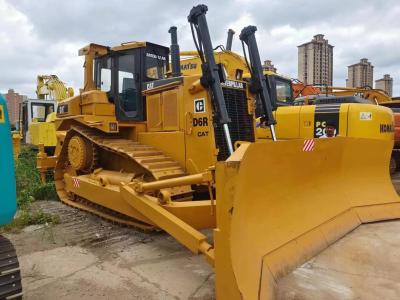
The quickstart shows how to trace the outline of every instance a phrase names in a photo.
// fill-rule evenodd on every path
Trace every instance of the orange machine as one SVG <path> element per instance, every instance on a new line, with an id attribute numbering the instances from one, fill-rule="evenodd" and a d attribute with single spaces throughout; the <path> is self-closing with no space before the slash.
<path id="1" fill-rule="evenodd" d="M 293 95 L 294 99 L 298 97 L 312 95 L 320 94 L 322 92 L 321 91 L 318 87 L 311 85 L 309 85 L 305 84 L 297 79 L 293 79 L 292 81 L 292 85 Z"/>
<path id="2" fill-rule="evenodd" d="M 394 115 L 395 131 L 395 149 L 400 149 L 400 100 L 392 100 L 394 101 L 383 102 L 378 105 L 380 105 L 388 107 L 392 109 Z"/>

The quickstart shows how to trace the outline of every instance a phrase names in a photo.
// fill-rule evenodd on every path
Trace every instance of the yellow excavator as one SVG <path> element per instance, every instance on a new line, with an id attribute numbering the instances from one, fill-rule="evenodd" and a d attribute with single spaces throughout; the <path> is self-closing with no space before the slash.
<path id="1" fill-rule="evenodd" d="M 394 141 L 395 141 L 390 164 L 390 173 L 393 175 L 400 164 L 400 150 L 399 146 L 400 138 L 400 120 L 399 101 L 394 99 L 387 94 L 383 90 L 366 87 L 362 88 L 349 88 L 325 86 L 316 86 L 308 88 L 306 94 L 293 100 L 293 104 L 296 106 L 313 105 L 327 105 L 340 106 L 340 103 L 363 103 L 371 105 L 372 104 L 383 106 L 391 109 L 394 116 L 393 126 L 388 127 L 390 131 L 394 131 Z M 331 123 L 339 125 L 338 116 L 331 114 L 330 116 L 324 115 L 328 117 L 325 126 L 320 126 L 319 130 L 320 134 L 326 132 L 326 124 L 330 121 Z M 296 83 L 298 89 L 305 85 L 301 83 Z M 346 131 L 340 134 L 345 134 L 349 131 L 346 128 Z M 285 133 L 282 137 L 286 138 Z M 324 124 L 321 121 L 320 124 Z"/>
<path id="2" fill-rule="evenodd" d="M 323 92 L 329 94 L 340 96 L 357 96 L 364 99 L 368 100 L 375 104 L 381 104 L 392 101 L 392 99 L 385 91 L 378 89 L 366 88 L 368 87 L 362 88 L 356 88 L 334 87 L 322 87 Z"/>
<path id="3" fill-rule="evenodd" d="M 37 75 L 37 85 L 36 94 L 38 99 L 47 100 L 52 99 L 50 100 L 60 101 L 65 99 L 74 95 L 74 90 L 70 87 L 66 87 L 64 83 L 55 75 Z"/>
<path id="4" fill-rule="evenodd" d="M 30 143 L 37 146 L 41 145 L 48 154 L 53 154 L 57 142 L 54 122 L 56 115 L 57 103 L 65 99 L 74 95 L 74 91 L 71 87 L 66 87 L 64 83 L 55 75 L 38 75 L 37 78 L 36 93 L 38 100 L 35 100 L 35 105 L 44 112 L 42 118 L 36 118 L 29 122 L 28 129 L 30 139 Z M 51 110 L 47 109 L 51 106 Z"/>
<path id="5" fill-rule="evenodd" d="M 22 103 L 20 110 L 20 128 L 24 142 L 39 147 L 40 144 L 48 154 L 53 154 L 56 144 L 56 137 L 54 124 L 54 120 L 56 116 L 57 103 L 69 97 L 73 96 L 73 88 L 67 88 L 63 82 L 55 75 L 37 75 L 37 87 L 36 91 L 37 99 L 28 99 Z"/>
<path id="6" fill-rule="evenodd" d="M 19 134 L 15 137 L 22 137 L 18 139 L 13 137 L 15 153 L 19 153 L 19 142 L 22 138 L 23 142 L 37 147 L 39 151 L 37 161 L 37 165 L 40 172 L 42 181 L 45 182 L 47 170 L 46 164 L 42 163 L 41 158 L 45 155 L 53 155 L 57 141 L 54 121 L 56 117 L 56 111 L 58 102 L 74 95 L 73 89 L 67 86 L 55 75 L 37 75 L 37 86 L 36 91 L 37 99 L 28 99 L 23 102 L 20 108 L 20 122 L 19 120 L 20 129 Z M 48 159 L 44 162 L 47 162 L 51 159 Z M 54 158 L 52 163 L 54 166 Z"/>
<path id="7" fill-rule="evenodd" d="M 147 230 L 158 229 L 166 231 L 194 253 L 203 254 L 216 271 L 216 299 L 272 299 L 277 281 L 297 267 L 363 223 L 400 218 L 400 203 L 387 171 L 392 144 L 390 132 L 380 132 L 381 138 L 364 138 L 340 137 L 321 139 L 303 139 L 281 140 L 274 134 L 276 121 L 273 114 L 273 104 L 262 69 L 253 26 L 245 27 L 240 35 L 249 52 L 250 79 L 246 81 L 228 75 L 216 62 L 206 19 L 207 6 L 199 5 L 191 9 L 188 19 L 201 63 L 202 74 L 182 75 L 175 27 L 171 27 L 171 48 L 148 42 L 129 42 L 113 47 L 91 44 L 78 51 L 85 57 L 84 86 L 81 95 L 62 100 L 58 105 L 56 121 L 57 139 L 54 174 L 57 192 L 62 202 L 113 221 Z M 268 126 L 272 136 L 270 140 L 256 141 L 255 100 L 260 103 L 262 126 Z M 377 108 L 377 114 L 370 122 L 373 133 L 393 117 L 390 111 Z M 213 236 L 210 240 L 200 229 L 212 228 Z M 170 53 L 172 72 L 168 72 Z M 313 178 L 302 181 L 298 178 Z"/>

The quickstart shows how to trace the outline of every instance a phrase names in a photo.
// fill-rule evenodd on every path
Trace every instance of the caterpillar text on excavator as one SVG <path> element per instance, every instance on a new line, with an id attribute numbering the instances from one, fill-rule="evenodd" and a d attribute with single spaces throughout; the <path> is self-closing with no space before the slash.
<path id="1" fill-rule="evenodd" d="M 400 218 L 400 202 L 387 173 L 392 141 L 387 138 L 372 138 L 366 133 L 364 138 L 346 137 L 281 140 L 275 130 L 274 104 L 262 69 L 253 26 L 245 27 L 240 36 L 248 51 L 250 78 L 246 81 L 239 76 L 232 76 L 216 63 L 206 18 L 207 6 L 199 5 L 191 9 L 188 19 L 201 63 L 201 74 L 181 75 L 179 52 L 175 27 L 171 29 L 171 60 L 172 72 L 168 72 L 170 50 L 166 47 L 148 42 L 129 42 L 113 47 L 91 44 L 81 49 L 78 54 L 85 56 L 84 85 L 82 93 L 59 103 L 55 122 L 57 133 L 56 160 L 54 174 L 58 196 L 64 203 L 113 221 L 147 230 L 164 230 L 193 252 L 203 254 L 216 271 L 216 299 L 274 299 L 276 283 L 285 275 L 363 223 Z M 367 123 L 371 132 L 379 132 L 380 122 L 393 119 L 390 110 L 382 109 Z M 256 140 L 255 102 L 260 104 L 259 120 L 272 134 L 272 139 Z M 209 240 L 200 229 L 213 229 L 213 238 Z M 303 182 L 298 178 L 313 178 Z"/>

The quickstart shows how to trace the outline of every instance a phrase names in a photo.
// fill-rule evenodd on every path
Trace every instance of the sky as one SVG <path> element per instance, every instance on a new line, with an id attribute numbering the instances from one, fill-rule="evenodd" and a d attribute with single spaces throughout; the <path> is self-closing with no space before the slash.
<path id="1" fill-rule="evenodd" d="M 297 77 L 297 46 L 312 39 L 315 34 L 322 33 L 334 47 L 333 69 L 335 86 L 344 86 L 347 75 L 347 66 L 358 62 L 362 58 L 367 57 L 374 66 L 374 80 L 382 78 L 384 74 L 390 74 L 394 79 L 394 95 L 400 95 L 400 1 L 396 0 L 302 0 L 231 0 L 205 1 L 171 0 L 167 1 L 155 0 L 140 1 L 136 0 L 42 0 L 38 1 L 26 0 L 0 0 L 0 92 L 5 93 L 9 88 L 34 98 L 36 85 L 36 75 L 41 74 L 56 74 L 63 81 L 77 91 L 83 84 L 83 57 L 78 57 L 78 49 L 92 42 L 109 46 L 114 46 L 127 41 L 148 41 L 169 46 L 170 40 L 168 29 L 173 25 L 178 27 L 178 37 L 181 50 L 193 50 L 194 46 L 186 17 L 193 6 L 202 3 L 208 6 L 207 18 L 213 45 L 225 44 L 227 31 L 231 27 L 236 33 L 232 49 L 242 54 L 241 45 L 238 36 L 242 28 L 248 25 L 256 25 L 258 29 L 256 36 L 262 60 L 270 59 L 277 68 L 279 73 L 293 78 Z"/>

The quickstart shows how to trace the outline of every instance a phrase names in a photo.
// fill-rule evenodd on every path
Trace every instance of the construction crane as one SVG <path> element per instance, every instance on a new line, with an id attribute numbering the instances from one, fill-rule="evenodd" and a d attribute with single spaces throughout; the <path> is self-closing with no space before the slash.
<path id="1" fill-rule="evenodd" d="M 216 60 L 206 18 L 207 6 L 199 5 L 192 8 L 188 17 L 202 72 L 191 75 L 182 75 L 176 32 L 171 27 L 171 48 L 148 42 L 131 42 L 111 47 L 91 43 L 78 52 L 85 57 L 84 84 L 81 94 L 60 102 L 57 111 L 57 141 L 54 175 L 57 192 L 62 202 L 118 223 L 148 230 L 164 230 L 193 252 L 204 255 L 216 272 L 216 299 L 272 299 L 276 281 L 347 233 L 363 223 L 400 218 L 400 202 L 391 184 L 387 170 L 393 133 L 382 131 L 373 139 L 377 127 L 393 118 L 390 110 L 374 105 L 364 109 L 373 110 L 374 118 L 368 121 L 370 128 L 362 128 L 364 138 L 340 137 L 323 139 L 303 138 L 280 140 L 277 129 L 276 141 L 256 140 L 255 102 L 260 101 L 261 123 L 271 132 L 280 125 L 275 113 L 273 91 L 262 74 L 254 27 L 248 27 L 240 34 L 247 47 L 251 76 L 246 81 L 224 69 Z M 200 229 L 213 228 L 213 236 L 210 240 Z M 234 74 L 243 74 L 246 69 L 237 69 Z M 311 178 L 306 186 L 300 178 Z M 171 52 L 171 71 L 169 62 Z"/>

